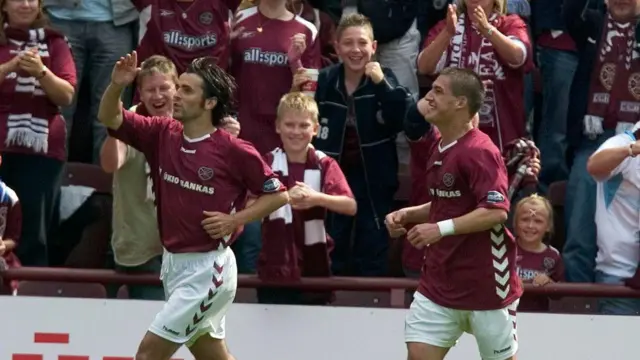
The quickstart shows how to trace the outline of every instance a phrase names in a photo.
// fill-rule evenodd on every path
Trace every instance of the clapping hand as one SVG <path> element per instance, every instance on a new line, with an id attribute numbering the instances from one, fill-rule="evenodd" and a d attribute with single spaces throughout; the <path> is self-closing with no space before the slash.
<path id="1" fill-rule="evenodd" d="M 43 72 L 45 68 L 40 56 L 38 48 L 32 48 L 24 51 L 18 56 L 19 60 L 18 64 L 19 68 L 26 72 L 30 75 L 34 77 L 38 77 Z"/>
<path id="2" fill-rule="evenodd" d="M 290 202 L 291 207 L 295 210 L 305 210 L 317 206 L 317 202 L 319 195 L 317 191 L 310 187 L 304 182 L 296 182 L 296 186 L 289 190 Z"/>
<path id="3" fill-rule="evenodd" d="M 6 251 L 6 245 L 2 239 L 0 239 L 0 257 L 3 256 Z"/>
<path id="4" fill-rule="evenodd" d="M 116 64 L 112 72 L 111 80 L 113 84 L 123 87 L 125 87 L 133 83 L 140 69 L 137 65 L 138 63 L 137 56 L 137 52 L 133 51 L 132 53 L 128 54 L 120 59 Z"/>
<path id="5" fill-rule="evenodd" d="M 491 27 L 488 21 L 486 14 L 481 6 L 477 6 L 473 11 L 470 16 L 473 26 L 481 33 L 486 35 L 486 33 Z"/>
<path id="6" fill-rule="evenodd" d="M 456 34 L 456 28 L 458 20 L 457 13 L 457 6 L 454 4 L 450 4 L 447 9 L 446 22 L 446 28 L 445 28 L 448 34 L 452 36 Z"/>

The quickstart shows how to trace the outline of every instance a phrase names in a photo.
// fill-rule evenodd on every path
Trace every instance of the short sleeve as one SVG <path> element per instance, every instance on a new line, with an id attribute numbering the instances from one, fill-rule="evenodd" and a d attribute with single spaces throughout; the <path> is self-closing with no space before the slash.
<path id="1" fill-rule="evenodd" d="M 621 173 L 626 178 L 630 180 L 634 177 L 638 178 L 637 170 L 639 164 L 637 158 L 627 157 L 615 168 L 611 172 L 608 178 L 604 179 L 596 179 L 599 180 L 606 180 Z M 635 142 L 634 138 L 629 134 L 625 133 L 621 133 L 608 139 L 596 150 L 595 154 L 607 149 L 611 149 L 629 146 L 631 143 Z"/>
<path id="2" fill-rule="evenodd" d="M 466 176 L 469 181 L 469 188 L 476 200 L 477 208 L 501 209 L 509 212 L 510 203 L 508 196 L 508 178 L 506 168 L 502 157 L 495 145 L 493 148 L 482 148 L 470 149 L 474 155 L 472 156 L 465 156 L 462 164 Z"/>
<path id="3" fill-rule="evenodd" d="M 52 41 L 51 46 L 50 66 L 49 67 L 50 71 L 58 77 L 70 83 L 75 89 L 77 82 L 77 76 L 75 64 L 70 47 L 66 39 L 62 38 L 57 38 Z"/>
<path id="4" fill-rule="evenodd" d="M 135 6 L 138 11 L 141 11 L 146 8 L 150 6 L 155 5 L 157 4 L 158 0 L 131 0 L 131 3 Z"/>
<path id="5" fill-rule="evenodd" d="M 527 63 L 531 57 L 531 43 L 527 26 L 525 22 L 517 15 L 506 15 L 502 29 L 504 35 L 517 43 L 525 55 L 523 62 L 520 64 L 510 64 L 512 67 L 517 68 Z"/>
<path id="6" fill-rule="evenodd" d="M 345 176 L 337 162 L 332 158 L 328 156 L 322 159 L 323 165 L 322 163 L 324 174 L 324 182 L 321 191 L 328 195 L 337 196 L 346 196 L 351 198 L 355 198 L 349 186 Z"/>
<path id="7" fill-rule="evenodd" d="M 116 130 L 108 129 L 109 135 L 142 152 L 148 158 L 152 157 L 157 147 L 161 133 L 173 123 L 169 118 L 155 117 L 149 117 L 140 115 L 128 110 L 123 110 L 123 121 L 120 127 Z"/>
<path id="8" fill-rule="evenodd" d="M 265 160 L 249 142 L 233 138 L 231 147 L 230 156 L 232 164 L 242 164 L 234 167 L 237 171 L 236 176 L 237 180 L 242 182 L 249 192 L 257 196 L 261 195 L 286 191 L 286 187 L 281 183 L 277 176 Z"/>

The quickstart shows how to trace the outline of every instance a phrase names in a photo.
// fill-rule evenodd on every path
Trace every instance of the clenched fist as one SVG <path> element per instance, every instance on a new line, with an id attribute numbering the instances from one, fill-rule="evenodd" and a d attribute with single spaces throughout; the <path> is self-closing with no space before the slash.
<path id="1" fill-rule="evenodd" d="M 377 84 L 384 80 L 384 74 L 379 63 L 377 62 L 371 62 L 365 65 L 365 75 L 369 77 L 375 84 Z"/>

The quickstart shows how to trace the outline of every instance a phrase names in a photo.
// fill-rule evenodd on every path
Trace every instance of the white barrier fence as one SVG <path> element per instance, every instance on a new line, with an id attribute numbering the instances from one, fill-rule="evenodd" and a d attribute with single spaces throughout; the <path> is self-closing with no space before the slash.
<path id="1" fill-rule="evenodd" d="M 379 360 L 405 360 L 406 354 L 403 338 L 405 310 L 396 309 L 280 306 L 270 306 L 250 304 L 233 304 L 227 317 L 228 344 L 237 360 L 352 360 L 356 359 Z M 139 341 L 162 304 L 158 302 L 127 300 L 108 300 L 20 297 L 0 297 L 0 317 L 3 329 L 0 338 L 0 360 L 132 360 Z M 628 317 L 540 314 L 518 314 L 518 326 L 520 346 L 519 360 L 561 359 L 565 360 L 640 359 L 640 343 L 638 336 L 640 317 Z M 467 360 L 479 359 L 473 338 L 466 334 L 446 359 Z M 188 351 L 182 347 L 174 359 L 193 360 Z"/>

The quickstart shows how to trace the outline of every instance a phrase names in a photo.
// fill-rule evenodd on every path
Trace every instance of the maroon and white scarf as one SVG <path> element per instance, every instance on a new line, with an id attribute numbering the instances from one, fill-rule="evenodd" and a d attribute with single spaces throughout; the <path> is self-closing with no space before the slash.
<path id="1" fill-rule="evenodd" d="M 6 146 L 19 146 L 29 148 L 35 152 L 44 154 L 48 153 L 48 147 L 50 104 L 48 99 L 36 78 L 23 71 L 17 71 L 14 92 L 11 102 L 11 108 L 8 116 Z M 9 46 L 11 55 L 16 56 L 31 48 L 38 48 L 40 57 L 44 66 L 50 66 L 50 57 L 48 44 L 55 38 L 65 38 L 62 34 L 54 30 L 43 28 L 25 30 L 12 28 L 5 24 L 5 32 Z"/>
<path id="2" fill-rule="evenodd" d="M 330 244 L 328 244 L 324 223 L 326 216 L 326 209 L 318 207 L 300 211 L 292 209 L 291 205 L 287 204 L 280 208 L 262 220 L 262 249 L 258 262 L 258 274 L 260 278 L 267 280 L 296 280 L 303 276 L 331 276 L 329 257 Z M 323 152 L 310 148 L 307 155 L 307 160 L 305 164 L 304 183 L 316 191 L 322 191 L 324 176 L 321 161 L 326 156 Z M 281 148 L 277 148 L 270 153 L 272 157 L 271 167 L 279 176 L 281 181 L 290 189 L 296 186 L 295 179 L 289 177 L 288 164 L 286 153 Z M 294 216 L 302 218 L 303 222 L 302 234 L 296 232 L 296 227 L 293 220 Z"/>
<path id="3" fill-rule="evenodd" d="M 640 110 L 640 61 L 636 50 L 635 31 L 635 22 L 620 23 L 607 16 L 599 44 L 598 56 L 595 62 L 591 76 L 587 113 L 584 118 L 584 134 L 592 138 L 602 133 L 606 129 L 616 129 L 617 134 L 632 128 L 637 121 Z"/>
<path id="4" fill-rule="evenodd" d="M 461 12 L 458 16 L 455 34 L 451 41 L 445 67 L 467 68 L 471 68 L 484 80 L 491 80 L 494 78 L 501 80 L 505 78 L 504 70 L 495 66 L 497 62 L 497 56 L 490 41 L 481 35 L 473 26 L 467 18 L 467 14 Z M 491 82 L 485 85 L 486 93 L 486 97 L 482 112 L 480 115 L 480 125 L 496 127 L 499 122 L 498 109 L 499 104 L 497 103 L 493 88 L 494 84 Z M 494 27 L 499 28 L 499 15 L 494 13 L 489 16 L 488 22 Z"/>

